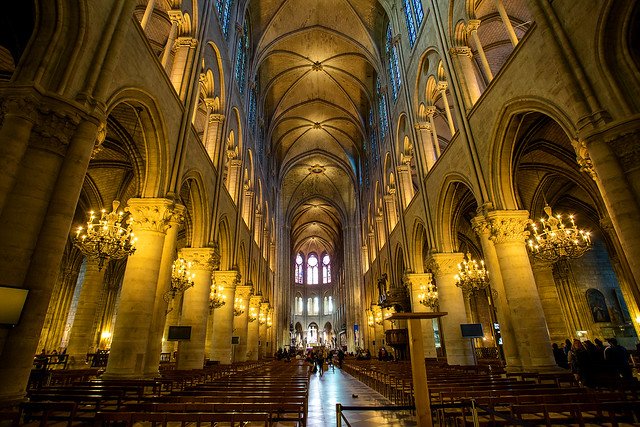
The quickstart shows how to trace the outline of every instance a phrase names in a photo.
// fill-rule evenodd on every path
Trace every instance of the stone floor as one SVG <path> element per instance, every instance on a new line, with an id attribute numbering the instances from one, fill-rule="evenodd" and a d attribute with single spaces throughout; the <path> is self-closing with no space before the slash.
<path id="1" fill-rule="evenodd" d="M 321 377 L 317 374 L 312 375 L 310 383 L 308 409 L 308 422 L 307 427 L 325 427 L 336 426 L 336 403 L 349 406 L 374 406 L 391 405 L 390 401 L 383 396 L 347 374 L 336 368 L 334 371 L 330 370 Z M 415 417 L 408 411 L 401 412 L 373 410 L 369 411 L 348 411 L 344 413 L 345 417 L 353 427 L 394 426 L 416 426 Z"/>

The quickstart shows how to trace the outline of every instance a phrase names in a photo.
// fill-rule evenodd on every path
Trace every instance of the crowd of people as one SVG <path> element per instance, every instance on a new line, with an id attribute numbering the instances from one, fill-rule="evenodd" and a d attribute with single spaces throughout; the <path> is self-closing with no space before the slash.
<path id="1" fill-rule="evenodd" d="M 571 340 L 567 339 L 562 348 L 556 343 L 552 344 L 554 357 L 557 365 L 572 372 L 581 384 L 588 387 L 606 386 L 616 381 L 633 379 L 632 368 L 629 362 L 629 354 L 626 348 L 618 344 L 616 338 L 606 338 L 607 346 L 601 340 L 596 338 L 593 342 L 589 340 L 583 342 L 578 339 Z"/>

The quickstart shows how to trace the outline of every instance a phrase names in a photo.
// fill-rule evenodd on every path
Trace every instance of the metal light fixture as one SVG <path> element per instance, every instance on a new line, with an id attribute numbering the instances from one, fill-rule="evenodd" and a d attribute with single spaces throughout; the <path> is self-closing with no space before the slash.
<path id="1" fill-rule="evenodd" d="M 460 287 L 465 295 L 472 295 L 475 291 L 487 288 L 489 285 L 489 274 L 484 265 L 484 260 L 477 261 L 471 258 L 471 254 L 467 253 L 465 258 L 462 263 L 458 264 L 459 273 L 455 276 L 456 286 Z"/>
<path id="2" fill-rule="evenodd" d="M 98 269 L 101 270 L 105 263 L 112 259 L 122 259 L 135 252 L 135 243 L 137 239 L 131 230 L 129 224 L 123 226 L 122 222 L 124 214 L 123 210 L 118 212 L 120 201 L 113 201 L 113 211 L 108 213 L 102 208 L 99 220 L 94 211 L 89 212 L 90 218 L 87 224 L 86 231 L 82 226 L 78 227 L 76 234 L 73 240 L 74 245 L 86 256 L 98 260 Z"/>
<path id="3" fill-rule="evenodd" d="M 371 310 L 367 310 L 367 323 L 369 327 L 374 327 L 375 321 L 373 313 Z"/>
<path id="4" fill-rule="evenodd" d="M 548 217 L 547 219 L 541 218 L 539 224 L 531 220 L 532 238 L 527 243 L 534 258 L 544 261 L 553 263 L 563 258 L 569 258 L 573 259 L 581 257 L 587 251 L 592 248 L 590 232 L 576 228 L 573 214 L 568 215 L 569 223 L 564 223 L 562 214 L 553 215 L 551 207 L 546 204 L 544 211 Z"/>
<path id="5" fill-rule="evenodd" d="M 241 316 L 245 311 L 246 306 L 245 305 L 242 299 L 242 298 L 237 297 L 234 301 L 234 305 L 233 312 L 235 317 Z"/>
<path id="6" fill-rule="evenodd" d="M 377 311 L 375 315 L 375 323 L 378 325 L 383 325 L 384 320 L 381 311 Z"/>
<path id="7" fill-rule="evenodd" d="M 272 326 L 272 317 L 271 313 L 269 313 L 266 318 L 266 326 L 267 328 L 271 328 Z"/>
<path id="8" fill-rule="evenodd" d="M 266 321 L 266 315 L 265 313 L 261 311 L 258 318 L 259 322 L 259 325 L 265 325 Z"/>
<path id="9" fill-rule="evenodd" d="M 258 315 L 255 307 L 250 307 L 249 310 L 248 316 L 248 320 L 249 322 L 253 322 L 257 320 Z"/>
<path id="10" fill-rule="evenodd" d="M 226 304 L 226 296 L 222 293 L 225 288 L 221 285 L 216 286 L 215 284 L 212 284 L 209 299 L 209 304 L 210 310 L 214 310 L 223 306 Z"/>
<path id="11" fill-rule="evenodd" d="M 418 296 L 419 303 L 423 305 L 431 308 L 435 310 L 439 303 L 438 294 L 436 286 L 431 282 L 429 284 L 420 284 L 420 292 Z"/>
<path id="12" fill-rule="evenodd" d="M 177 258 L 173 263 L 172 268 L 170 285 L 170 289 L 165 293 L 164 297 L 165 301 L 172 299 L 194 285 L 193 279 L 195 278 L 195 273 L 190 272 L 191 263 L 182 258 Z"/>

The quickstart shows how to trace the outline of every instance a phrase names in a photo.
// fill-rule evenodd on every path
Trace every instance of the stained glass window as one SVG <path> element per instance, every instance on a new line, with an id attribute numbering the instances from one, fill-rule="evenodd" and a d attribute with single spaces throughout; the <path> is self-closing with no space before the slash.
<path id="1" fill-rule="evenodd" d="M 303 282 L 303 259 L 302 254 L 298 254 L 296 257 L 295 274 L 295 283 L 300 284 L 304 283 Z"/>
<path id="2" fill-rule="evenodd" d="M 307 260 L 307 284 L 318 284 L 318 257 L 314 254 L 310 254 Z"/>
<path id="3" fill-rule="evenodd" d="M 330 283 L 331 281 L 331 271 L 330 258 L 328 254 L 324 254 L 322 261 L 323 265 L 323 283 Z"/>

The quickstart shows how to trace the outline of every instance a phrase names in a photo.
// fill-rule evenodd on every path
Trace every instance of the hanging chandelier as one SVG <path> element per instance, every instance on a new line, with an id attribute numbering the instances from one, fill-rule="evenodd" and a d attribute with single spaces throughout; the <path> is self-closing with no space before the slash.
<path id="1" fill-rule="evenodd" d="M 233 312 L 235 317 L 241 316 L 245 311 L 246 306 L 245 305 L 242 299 L 237 297 L 234 301 L 234 305 Z"/>
<path id="2" fill-rule="evenodd" d="M 209 304 L 210 310 L 214 310 L 223 306 L 226 304 L 226 296 L 222 293 L 225 288 L 221 285 L 216 286 L 215 284 L 212 284 L 209 299 Z"/>
<path id="3" fill-rule="evenodd" d="M 267 328 L 271 328 L 272 326 L 272 317 L 271 313 L 269 313 L 266 318 L 266 326 Z"/>
<path id="4" fill-rule="evenodd" d="M 532 238 L 527 241 L 528 245 L 533 257 L 539 260 L 553 263 L 563 258 L 569 258 L 573 259 L 581 257 L 587 251 L 592 248 L 590 232 L 576 228 L 573 214 L 568 215 L 569 222 L 565 223 L 561 214 L 553 215 L 551 207 L 546 204 L 544 211 L 548 217 L 547 219 L 541 218 L 539 224 L 532 220 L 530 226 L 532 230 Z"/>
<path id="5" fill-rule="evenodd" d="M 489 274 L 484 265 L 484 260 L 477 261 L 471 258 L 471 254 L 467 253 L 465 258 L 462 263 L 458 264 L 458 274 L 455 276 L 456 286 L 462 289 L 464 295 L 470 295 L 479 290 L 487 288 L 489 285 Z"/>
<path id="6" fill-rule="evenodd" d="M 377 311 L 375 315 L 375 323 L 378 325 L 383 325 L 384 320 L 381 311 Z"/>
<path id="7" fill-rule="evenodd" d="M 374 317 L 374 316 L 371 310 L 367 310 L 367 323 L 369 327 L 374 327 L 375 322 Z"/>
<path id="8" fill-rule="evenodd" d="M 172 299 L 194 285 L 193 279 L 195 278 L 195 273 L 190 272 L 191 263 L 188 262 L 182 258 L 178 258 L 173 262 L 171 275 L 170 288 L 165 294 L 164 297 L 165 301 Z"/>
<path id="9" fill-rule="evenodd" d="M 419 303 L 423 305 L 431 308 L 435 310 L 438 306 L 439 302 L 437 289 L 435 285 L 431 283 L 420 285 L 420 292 L 418 296 Z"/>
<path id="10" fill-rule="evenodd" d="M 258 318 L 259 322 L 259 325 L 265 325 L 266 321 L 266 315 L 265 313 L 261 311 Z"/>
<path id="11" fill-rule="evenodd" d="M 76 235 L 73 240 L 74 245 L 86 256 L 98 260 L 98 269 L 101 270 L 105 263 L 112 259 L 122 259 L 135 252 L 135 243 L 137 239 L 131 230 L 129 224 L 123 226 L 122 222 L 124 213 L 123 211 L 118 211 L 120 201 L 113 201 L 113 211 L 108 213 L 102 208 L 99 220 L 94 211 L 89 212 L 90 217 L 85 230 L 82 226 L 77 228 Z"/>
<path id="12" fill-rule="evenodd" d="M 249 310 L 248 316 L 248 320 L 249 322 L 253 322 L 257 320 L 258 315 L 255 307 L 250 307 Z"/>

